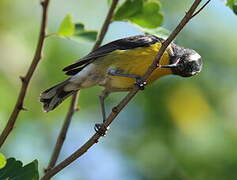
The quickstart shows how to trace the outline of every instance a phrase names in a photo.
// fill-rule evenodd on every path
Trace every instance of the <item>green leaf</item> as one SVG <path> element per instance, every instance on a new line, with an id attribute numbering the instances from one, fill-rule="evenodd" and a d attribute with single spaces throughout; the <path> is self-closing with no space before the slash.
<path id="1" fill-rule="evenodd" d="M 129 21 L 142 27 L 149 28 L 156 28 L 162 25 L 163 21 L 163 15 L 160 11 L 161 6 L 158 0 L 126 0 L 119 8 L 116 12 L 113 19 L 118 20 Z"/>
<path id="2" fill-rule="evenodd" d="M 87 40 L 91 41 L 95 41 L 97 37 L 97 31 L 91 31 L 87 30 L 89 31 L 82 31 L 75 34 L 74 37 L 77 39 Z"/>
<path id="3" fill-rule="evenodd" d="M 236 15 L 237 15 L 237 0 L 227 0 L 227 4 L 226 5 L 231 8 Z"/>
<path id="4" fill-rule="evenodd" d="M 85 28 L 83 23 L 76 23 L 75 25 L 75 29 L 76 33 L 79 31 L 84 31 Z"/>
<path id="5" fill-rule="evenodd" d="M 6 159 L 4 155 L 1 153 L 0 154 L 0 169 L 4 167 L 5 167 L 6 163 Z"/>
<path id="6" fill-rule="evenodd" d="M 75 26 L 75 33 L 72 37 L 72 39 L 79 40 L 84 40 L 95 41 L 97 37 L 97 31 L 87 30 L 85 30 L 84 24 L 80 23 L 76 23 Z"/>
<path id="7" fill-rule="evenodd" d="M 160 11 L 160 6 L 161 6 L 159 2 L 158 1 L 150 0 L 151 1 L 146 1 L 143 3 L 143 7 L 141 12 L 136 14 L 135 16 L 131 17 L 130 21 L 131 20 L 134 23 L 146 28 L 156 28 L 162 25 L 163 21 L 163 15 Z"/>
<path id="8" fill-rule="evenodd" d="M 76 23 L 72 22 L 72 17 L 71 15 L 67 15 L 64 19 L 61 24 L 58 32 L 57 35 L 61 37 L 74 39 L 78 40 L 82 40 L 95 41 L 97 36 L 97 31 L 87 30 L 86 31 L 85 27 L 83 23 Z"/>
<path id="9" fill-rule="evenodd" d="M 58 31 L 57 35 L 64 37 L 69 37 L 74 35 L 75 31 L 75 25 L 72 21 L 72 17 L 69 13 L 68 16 L 67 14 L 61 23 L 59 28 Z"/>
<path id="10" fill-rule="evenodd" d="M 114 20 L 129 20 L 129 18 L 136 14 L 137 13 L 138 13 L 142 10 L 143 4 L 143 0 L 126 0 L 117 10 L 114 15 Z"/>
<path id="11" fill-rule="evenodd" d="M 0 179 L 3 180 L 38 180 L 39 178 L 38 168 L 38 164 L 37 160 L 35 160 L 32 162 L 24 166 L 23 166 L 22 162 L 19 161 L 14 158 L 9 158 L 8 160 L 7 158 L 7 163 L 5 167 L 1 169 L 0 170 Z"/>

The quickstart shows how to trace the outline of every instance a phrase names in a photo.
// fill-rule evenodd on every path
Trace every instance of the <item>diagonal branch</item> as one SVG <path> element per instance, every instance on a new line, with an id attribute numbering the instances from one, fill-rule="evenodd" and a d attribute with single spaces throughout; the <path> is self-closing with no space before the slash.
<path id="1" fill-rule="evenodd" d="M 61 129 L 56 141 L 56 143 L 51 157 L 47 168 L 43 171 L 45 171 L 45 173 L 55 166 L 56 163 L 63 145 L 64 141 L 65 141 L 68 129 L 69 128 L 72 117 L 72 116 L 79 108 L 77 106 L 77 101 L 79 97 L 79 93 L 80 93 L 79 91 L 76 95 L 72 96 L 71 102 L 69 108 L 69 110 L 64 121 Z"/>
<path id="2" fill-rule="evenodd" d="M 45 172 L 49 171 L 50 169 L 54 167 L 56 163 L 61 150 L 66 137 L 66 135 L 72 119 L 72 117 L 74 113 L 78 108 L 77 109 L 77 104 L 79 93 L 78 91 L 77 93 L 73 95 L 71 100 L 71 104 L 69 108 L 68 112 L 65 119 L 61 130 L 59 134 L 55 145 L 54 150 L 51 156 L 51 159 L 48 165 L 47 169 L 45 169 Z M 94 50 L 100 46 L 104 38 L 112 19 L 114 11 L 117 5 L 119 0 L 113 0 L 113 1 L 107 15 L 103 24 L 101 30 L 95 43 L 92 49 L 92 51 Z"/>
<path id="3" fill-rule="evenodd" d="M 211 0 L 207 0 L 209 1 L 205 1 L 207 2 L 197 10 L 192 16 L 192 18 L 196 16 L 198 14 L 209 4 Z"/>
<path id="4" fill-rule="evenodd" d="M 36 68 L 42 57 L 42 52 L 45 40 L 46 30 L 47 27 L 48 11 L 49 0 L 41 0 L 40 3 L 42 7 L 42 14 L 40 31 L 37 45 L 33 59 L 31 64 L 25 76 L 20 77 L 22 84 L 17 100 L 17 101 L 8 121 L 0 136 L 0 147 L 2 146 L 7 138 L 11 132 L 14 126 L 19 114 L 21 110 L 25 110 L 27 109 L 23 107 L 24 101 L 27 91 L 29 84 L 34 72 L 35 72 Z"/>
<path id="5" fill-rule="evenodd" d="M 193 14 L 198 7 L 202 0 L 195 0 L 189 10 L 181 21 L 178 25 L 163 44 L 162 45 L 154 61 L 142 78 L 142 81 L 146 81 L 153 71 L 157 68 L 159 68 L 159 62 L 162 56 L 166 49 L 169 45 L 184 27 L 194 16 L 193 15 L 197 16 L 197 13 Z M 47 180 L 49 179 L 66 167 L 85 153 L 91 147 L 98 142 L 98 141 L 101 137 L 100 133 L 95 133 L 90 139 L 71 155 L 52 169 L 48 172 L 40 179 L 43 180 Z M 136 85 L 121 102 L 116 106 L 112 109 L 112 111 L 109 116 L 104 123 L 104 126 L 107 127 L 112 123 L 119 113 L 129 102 L 136 94 L 139 90 L 139 89 Z"/>

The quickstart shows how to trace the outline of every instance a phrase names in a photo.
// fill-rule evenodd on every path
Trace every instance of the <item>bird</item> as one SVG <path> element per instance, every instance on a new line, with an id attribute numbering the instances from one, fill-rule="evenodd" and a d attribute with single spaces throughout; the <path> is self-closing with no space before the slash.
<path id="1" fill-rule="evenodd" d="M 123 92 L 130 91 L 136 84 L 143 90 L 144 85 L 153 83 L 156 80 L 167 75 L 177 75 L 183 77 L 191 77 L 201 72 L 203 63 L 200 55 L 194 50 L 180 46 L 172 42 L 165 51 L 160 61 L 158 68 L 153 72 L 145 83 L 139 81 L 142 76 L 153 62 L 162 44 L 165 40 L 157 36 L 149 34 L 145 34 L 141 35 L 136 35 L 116 40 L 102 46 L 94 50 L 84 57 L 72 64 L 62 69 L 69 78 L 58 84 L 42 92 L 40 96 L 40 102 L 42 102 L 44 111 L 47 112 L 54 110 L 59 105 L 68 97 L 74 94 L 79 90 L 89 88 L 93 86 L 103 86 L 104 89 L 99 96 L 103 120 L 104 122 L 106 118 L 105 105 L 104 101 L 109 94 L 113 92 Z"/>

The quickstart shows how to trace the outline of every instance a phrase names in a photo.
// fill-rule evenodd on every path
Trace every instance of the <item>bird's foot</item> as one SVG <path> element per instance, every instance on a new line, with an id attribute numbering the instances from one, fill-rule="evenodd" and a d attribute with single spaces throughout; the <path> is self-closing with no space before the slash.
<path id="1" fill-rule="evenodd" d="M 146 85 L 147 85 L 147 82 L 140 79 L 141 78 L 136 78 L 136 80 L 135 85 L 139 87 L 138 88 L 141 90 L 144 90 Z"/>
<path id="2" fill-rule="evenodd" d="M 109 129 L 109 127 L 107 127 L 102 123 L 100 124 L 95 124 L 94 129 L 100 136 L 105 136 L 107 132 Z"/>

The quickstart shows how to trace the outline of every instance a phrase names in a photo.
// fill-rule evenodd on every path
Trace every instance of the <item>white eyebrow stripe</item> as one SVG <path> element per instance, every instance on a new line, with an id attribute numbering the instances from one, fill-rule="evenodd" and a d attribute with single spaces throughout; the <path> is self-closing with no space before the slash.
<path id="1" fill-rule="evenodd" d="M 193 61 L 195 61 L 201 58 L 201 56 L 197 53 L 193 54 L 188 57 Z"/>

